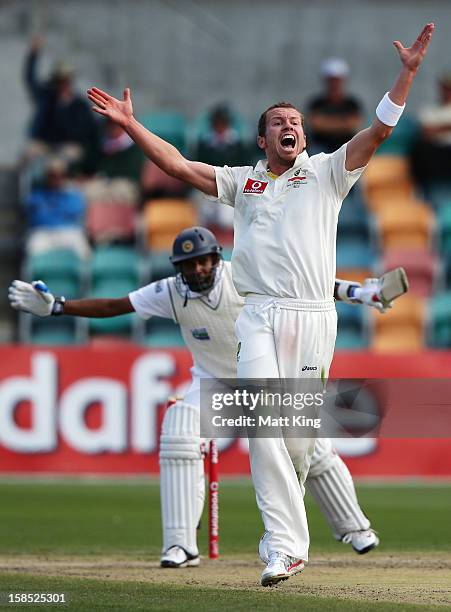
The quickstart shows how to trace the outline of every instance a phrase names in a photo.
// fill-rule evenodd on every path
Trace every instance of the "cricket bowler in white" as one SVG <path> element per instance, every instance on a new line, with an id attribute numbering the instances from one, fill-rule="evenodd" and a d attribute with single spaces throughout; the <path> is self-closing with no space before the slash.
<path id="1" fill-rule="evenodd" d="M 411 47 L 406 48 L 398 41 L 393 42 L 403 64 L 395 83 L 378 104 L 375 117 L 370 127 L 361 131 L 334 153 L 308 157 L 302 115 L 291 105 L 277 104 L 263 113 L 257 142 L 267 157 L 255 167 L 219 168 L 186 159 L 176 148 L 150 132 L 134 118 L 130 89 L 125 89 L 122 101 L 95 87 L 88 90 L 88 98 L 93 102 L 95 111 L 121 125 L 148 157 L 168 174 L 235 208 L 235 238 L 232 266 L 233 281 L 239 294 L 245 297 L 245 305 L 236 324 L 237 339 L 242 343 L 237 377 L 303 377 L 303 365 L 316 366 L 327 376 L 333 353 L 336 331 L 336 315 L 333 303 L 336 229 L 342 201 L 382 142 L 388 138 L 402 113 L 414 78 L 426 54 L 435 25 L 427 23 Z M 312 440 L 254 439 L 250 445 L 251 470 L 258 504 L 267 533 L 268 564 L 263 572 L 261 581 L 264 586 L 272 585 L 301 571 L 308 558 L 309 538 L 303 498 L 303 487 L 310 465 L 313 448 Z"/>
<path id="2" fill-rule="evenodd" d="M 14 281 L 8 294 L 14 308 L 42 316 L 65 314 L 80 316 L 108 317 L 135 311 L 145 320 L 154 315 L 172 319 L 179 325 L 193 359 L 191 384 L 185 396 L 166 411 L 160 439 L 160 476 L 163 534 L 162 567 L 175 568 L 198 566 L 200 560 L 197 544 L 197 526 L 203 509 L 205 492 L 202 444 L 200 437 L 200 378 L 236 378 L 236 342 L 234 326 L 245 300 L 237 294 L 232 282 L 230 263 L 221 261 L 221 248 L 212 232 L 202 226 L 183 230 L 175 239 L 171 259 L 177 271 L 175 276 L 154 282 L 122 298 L 69 300 L 53 296 L 42 281 L 30 283 Z M 318 439 L 306 483 L 329 524 L 336 539 L 351 545 L 360 555 L 378 545 L 378 539 L 358 503 L 351 475 L 343 461 L 334 451 L 330 439 Z M 391 300 L 407 290 L 407 281 L 399 269 L 379 279 L 366 279 L 363 284 L 344 280 L 335 280 L 335 298 L 353 304 L 366 304 L 383 312 L 391 306 Z M 260 556 L 267 563 L 266 534 L 260 544 Z"/>

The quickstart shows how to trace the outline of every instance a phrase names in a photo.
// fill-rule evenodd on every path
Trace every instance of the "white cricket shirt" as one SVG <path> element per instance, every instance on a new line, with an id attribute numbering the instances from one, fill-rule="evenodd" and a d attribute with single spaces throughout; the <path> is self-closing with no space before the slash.
<path id="1" fill-rule="evenodd" d="M 332 154 L 320 154 L 310 157 L 305 151 L 297 156 L 294 166 L 277 178 L 271 178 L 267 171 L 266 160 L 259 162 L 256 167 L 215 167 L 218 196 L 217 200 L 234 207 L 234 247 L 232 257 L 232 271 L 234 284 L 240 295 L 254 294 L 319 301 L 331 299 L 333 295 L 336 266 L 336 239 L 338 215 L 343 200 L 362 173 L 364 168 L 349 171 L 345 170 L 346 144 Z"/>
<path id="2" fill-rule="evenodd" d="M 236 363 L 237 343 L 234 328 L 235 322 L 243 305 L 243 300 L 237 293 L 232 283 L 230 262 L 224 262 L 219 271 L 220 277 L 211 292 L 206 297 L 190 292 L 191 299 L 185 300 L 185 294 L 180 295 L 175 284 L 175 276 L 152 283 L 129 294 L 129 298 L 137 314 L 142 318 L 147 319 L 154 315 L 172 319 L 179 324 L 185 342 L 192 355 L 194 365 L 191 375 L 201 377 L 236 378 Z"/>

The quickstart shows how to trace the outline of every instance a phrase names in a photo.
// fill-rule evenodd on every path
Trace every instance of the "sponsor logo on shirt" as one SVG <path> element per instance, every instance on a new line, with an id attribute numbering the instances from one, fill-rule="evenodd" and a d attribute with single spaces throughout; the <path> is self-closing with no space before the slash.
<path id="1" fill-rule="evenodd" d="M 236 359 L 238 363 L 240 359 L 241 343 L 241 342 L 239 342 L 237 346 L 237 350 Z"/>
<path id="2" fill-rule="evenodd" d="M 161 281 L 158 281 L 155 286 L 155 293 L 159 293 L 163 291 L 163 286 Z"/>
<path id="3" fill-rule="evenodd" d="M 302 372 L 307 371 L 316 371 L 317 369 L 317 367 L 315 366 L 310 366 L 304 365 L 302 368 Z"/>
<path id="4" fill-rule="evenodd" d="M 192 335 L 195 339 L 202 340 L 210 340 L 210 337 L 206 328 L 197 328 L 191 330 Z"/>
<path id="5" fill-rule="evenodd" d="M 261 181 L 248 178 L 243 190 L 243 194 L 254 194 L 258 195 L 264 192 L 268 184 L 268 182 Z"/>
<path id="6" fill-rule="evenodd" d="M 297 188 L 306 183 L 306 176 L 293 176 L 292 178 L 288 179 L 287 184 L 288 182 L 288 187 Z"/>

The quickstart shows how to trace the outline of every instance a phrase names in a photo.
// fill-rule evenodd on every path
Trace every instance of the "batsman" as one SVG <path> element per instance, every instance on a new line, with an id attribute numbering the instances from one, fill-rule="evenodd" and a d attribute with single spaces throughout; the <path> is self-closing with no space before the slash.
<path id="1" fill-rule="evenodd" d="M 222 261 L 221 248 L 212 232 L 202 227 L 192 227 L 181 232 L 174 241 L 171 260 L 175 267 L 175 275 L 143 287 L 121 298 L 68 300 L 53 296 L 42 280 L 31 283 L 15 280 L 8 291 L 12 308 L 44 317 L 64 314 L 89 317 L 110 317 L 133 312 L 145 319 L 156 316 L 172 319 L 179 325 L 186 344 L 192 355 L 191 384 L 184 397 L 167 410 L 163 421 L 160 442 L 160 476 L 163 540 L 162 567 L 175 568 L 198 566 L 200 561 L 197 543 L 197 528 L 203 509 L 205 492 L 202 447 L 200 436 L 200 378 L 236 378 L 236 339 L 234 326 L 245 301 L 235 290 L 232 280 L 230 263 Z M 323 438 L 317 440 L 306 485 L 322 511 L 336 539 L 351 545 L 356 552 L 362 554 L 377 546 L 379 540 L 358 503 L 351 475 L 345 464 L 333 449 L 331 441 Z M 335 299 L 354 304 L 365 304 L 382 312 L 391 307 L 391 301 L 407 290 L 407 281 L 403 269 L 397 269 L 378 279 L 368 278 L 362 284 L 345 280 L 335 280 Z M 265 534 L 260 541 L 260 555 L 263 562 L 268 563 L 267 538 Z"/>

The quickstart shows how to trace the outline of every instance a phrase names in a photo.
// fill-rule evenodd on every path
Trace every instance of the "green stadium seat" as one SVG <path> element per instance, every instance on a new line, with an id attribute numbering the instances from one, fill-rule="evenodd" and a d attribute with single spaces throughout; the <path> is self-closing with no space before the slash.
<path id="1" fill-rule="evenodd" d="M 68 346 L 77 344 L 74 334 L 70 328 L 64 328 L 56 327 L 52 329 L 43 330 L 39 328 L 33 331 L 30 341 L 31 344 L 39 345 L 62 346 Z"/>
<path id="2" fill-rule="evenodd" d="M 33 280 L 42 280 L 51 286 L 54 281 L 69 282 L 73 282 L 79 291 L 83 280 L 85 271 L 82 263 L 76 253 L 70 250 L 54 250 L 46 252 L 32 255 L 27 257 L 24 267 L 24 274 L 26 279 Z"/>
<path id="3" fill-rule="evenodd" d="M 436 295 L 429 301 L 429 314 L 427 339 L 429 346 L 436 348 L 451 349 L 451 291 L 447 291 Z"/>
<path id="4" fill-rule="evenodd" d="M 451 200 L 450 203 L 446 206 L 439 208 L 436 218 L 437 228 L 439 239 L 439 244 L 440 252 L 445 255 L 451 255 Z"/>
<path id="5" fill-rule="evenodd" d="M 77 321 L 74 317 L 63 316 L 57 318 L 53 317 L 42 318 L 34 317 L 31 318 L 29 336 L 27 342 L 38 345 L 52 345 L 59 346 L 79 344 L 79 336 L 77 333 Z"/>
<path id="6" fill-rule="evenodd" d="M 71 278 L 64 279 L 56 278 L 48 282 L 49 291 L 56 296 L 63 296 L 67 299 L 77 299 L 82 297 L 81 286 Z"/>
<path id="7" fill-rule="evenodd" d="M 151 317 L 146 323 L 146 327 L 143 342 L 144 345 L 157 348 L 160 347 L 165 348 L 185 346 L 179 327 L 173 320 L 159 317 Z"/>
<path id="8" fill-rule="evenodd" d="M 400 119 L 395 129 L 390 136 L 378 149 L 377 154 L 408 156 L 418 135 L 419 126 L 418 122 L 406 113 Z"/>
<path id="9" fill-rule="evenodd" d="M 91 273 L 92 283 L 94 288 L 106 281 L 112 280 L 123 281 L 130 283 L 137 287 L 140 279 L 140 259 L 135 249 L 131 247 L 121 246 L 106 246 L 99 247 L 94 251 L 91 266 Z"/>
<path id="10" fill-rule="evenodd" d="M 155 331 L 145 336 L 143 340 L 143 344 L 148 347 L 153 348 L 177 348 L 185 346 L 183 338 L 179 330 L 167 331 Z"/>
<path id="11" fill-rule="evenodd" d="M 442 208 L 451 206 L 451 181 L 447 182 L 441 182 L 437 181 L 437 182 L 429 184 L 425 190 L 425 194 L 424 195 L 426 200 L 431 203 L 432 207 L 438 212 Z"/>
<path id="12" fill-rule="evenodd" d="M 168 277 L 173 276 L 176 272 L 174 267 L 169 258 L 172 252 L 166 251 L 151 251 L 147 261 L 150 269 L 151 282 L 152 282 Z"/>
<path id="13" fill-rule="evenodd" d="M 140 119 L 141 123 L 148 129 L 174 146 L 185 155 L 187 147 L 187 123 L 185 117 L 181 114 L 176 112 L 162 111 L 160 112 L 153 112 L 143 115 Z"/>
<path id="14" fill-rule="evenodd" d="M 116 317 L 106 318 L 89 318 L 89 330 L 92 335 L 110 335 L 131 336 L 134 325 L 138 323 L 138 315 L 132 313 Z M 124 297 L 137 288 L 136 284 L 130 281 L 118 280 L 111 278 L 107 280 L 105 279 L 95 287 L 90 296 L 94 298 L 107 298 Z"/>

